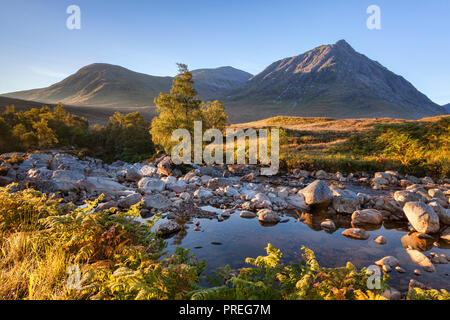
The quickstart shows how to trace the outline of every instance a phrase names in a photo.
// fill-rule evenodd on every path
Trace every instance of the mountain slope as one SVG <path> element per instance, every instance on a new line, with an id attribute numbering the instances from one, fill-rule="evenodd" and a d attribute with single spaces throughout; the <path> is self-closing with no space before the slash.
<path id="1" fill-rule="evenodd" d="M 448 104 L 442 106 L 449 114 L 450 112 L 450 103 Z"/>
<path id="2" fill-rule="evenodd" d="M 65 104 L 78 105 L 121 107 L 137 107 L 154 105 L 153 100 L 162 92 L 169 92 L 173 78 L 153 76 L 135 72 L 119 66 L 100 63 L 96 63 L 84 67 L 72 75 L 50 87 L 10 93 L 3 95 L 12 98 L 39 101 L 50 103 L 61 102 Z M 195 86 L 201 98 L 207 98 L 220 95 L 222 91 L 236 88 L 246 82 L 252 75 L 240 70 L 229 67 L 224 67 L 213 69 L 204 69 L 191 71 L 194 75 Z"/>
<path id="3" fill-rule="evenodd" d="M 297 56 L 283 59 L 273 63 L 260 73 L 251 78 L 243 87 L 227 93 L 224 99 L 234 106 L 246 105 L 251 107 L 253 114 L 258 114 L 262 118 L 269 115 L 276 105 L 280 114 L 304 116 L 326 116 L 343 118 L 348 117 L 395 117 L 416 119 L 445 113 L 444 109 L 433 102 L 413 87 L 410 83 L 400 76 L 396 75 L 378 63 L 357 52 L 343 39 L 332 45 L 324 45 Z"/>

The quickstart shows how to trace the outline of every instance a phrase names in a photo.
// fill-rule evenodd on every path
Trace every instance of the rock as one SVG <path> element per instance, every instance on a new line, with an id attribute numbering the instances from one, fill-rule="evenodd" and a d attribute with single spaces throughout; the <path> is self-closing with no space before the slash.
<path id="1" fill-rule="evenodd" d="M 328 205 L 332 202 L 333 198 L 333 193 L 325 182 L 321 180 L 317 180 L 298 192 L 303 195 L 305 199 L 306 204 L 314 206 L 322 206 Z"/>
<path id="2" fill-rule="evenodd" d="M 434 266 L 428 257 L 427 257 L 421 252 L 417 250 L 413 249 L 406 249 L 407 252 L 411 258 L 413 262 L 414 262 L 420 265 L 425 271 L 430 272 L 435 272 L 436 270 Z"/>
<path id="3" fill-rule="evenodd" d="M 351 228 L 344 230 L 341 234 L 345 236 L 353 239 L 362 240 L 366 240 L 370 238 L 370 235 L 366 230 L 358 228 Z"/>
<path id="4" fill-rule="evenodd" d="M 8 185 L 14 181 L 10 178 L 6 176 L 0 176 L 0 187 L 4 187 Z"/>
<path id="5" fill-rule="evenodd" d="M 159 172 L 164 175 L 168 176 L 172 173 L 173 167 L 172 162 L 169 156 L 167 156 L 162 159 L 162 160 L 158 162 L 157 167 Z"/>
<path id="6" fill-rule="evenodd" d="M 405 273 L 406 271 L 406 270 L 399 266 L 396 266 L 395 269 L 398 273 Z"/>
<path id="7" fill-rule="evenodd" d="M 27 178 L 34 179 L 47 180 L 51 179 L 53 172 L 53 171 L 48 169 L 44 167 L 40 167 L 42 168 L 33 168 L 28 170 L 27 173 Z"/>
<path id="8" fill-rule="evenodd" d="M 288 207 L 290 206 L 291 208 L 296 209 L 304 210 L 308 211 L 309 209 L 308 205 L 306 205 L 304 197 L 302 194 L 298 194 L 300 195 L 291 195 L 287 196 L 285 200 L 288 205 Z"/>
<path id="9" fill-rule="evenodd" d="M 423 184 L 434 184 L 434 183 L 433 179 L 427 176 L 423 178 L 422 177 L 421 182 Z"/>
<path id="10" fill-rule="evenodd" d="M 157 171 L 158 170 L 155 166 L 151 165 L 144 165 L 139 171 L 141 176 L 144 177 L 150 177 L 154 175 Z"/>
<path id="11" fill-rule="evenodd" d="M 199 188 L 194 192 L 194 196 L 198 198 L 208 198 L 212 196 L 213 195 L 212 191 L 204 188 Z"/>
<path id="12" fill-rule="evenodd" d="M 327 230 L 332 231 L 336 230 L 336 227 L 334 222 L 330 219 L 325 219 L 320 225 L 322 229 L 323 229 Z"/>
<path id="13" fill-rule="evenodd" d="M 230 186 L 226 186 L 228 187 L 225 187 L 224 191 L 227 196 L 231 197 L 235 197 L 240 195 L 238 191 L 234 188 Z"/>
<path id="14" fill-rule="evenodd" d="M 428 190 L 428 194 L 433 198 L 438 198 L 446 202 L 447 202 L 447 199 L 443 191 L 439 189 L 435 188 L 434 189 L 430 189 Z"/>
<path id="15" fill-rule="evenodd" d="M 383 220 L 383 216 L 382 215 L 378 210 L 374 209 L 364 209 L 362 210 L 358 210 L 353 213 L 351 219 L 352 217 L 352 223 L 355 224 L 373 224 L 377 225 L 381 224 Z"/>
<path id="16" fill-rule="evenodd" d="M 374 239 L 374 243 L 375 242 L 378 244 L 383 245 L 387 243 L 387 239 L 383 236 L 381 235 L 377 237 Z"/>
<path id="17" fill-rule="evenodd" d="M 416 269 L 413 271 L 415 275 L 420 276 L 421 276 L 422 272 L 418 269 Z"/>
<path id="18" fill-rule="evenodd" d="M 131 181 L 139 181 L 142 177 L 142 176 L 140 172 L 141 167 L 139 166 L 134 165 L 127 169 L 126 170 L 126 180 Z"/>
<path id="19" fill-rule="evenodd" d="M 98 205 L 96 209 L 95 208 L 95 212 L 105 211 L 112 208 L 118 208 L 118 202 L 116 201 L 109 201 Z"/>
<path id="20" fill-rule="evenodd" d="M 390 182 L 386 179 L 381 177 L 377 177 L 372 179 L 372 185 L 376 186 L 383 185 L 388 185 L 389 183 Z"/>
<path id="21" fill-rule="evenodd" d="M 349 190 L 345 190 L 334 187 L 331 187 L 334 196 L 333 201 L 333 208 L 339 213 L 352 213 L 356 210 L 360 209 L 361 202 L 361 198 L 355 193 Z"/>
<path id="22" fill-rule="evenodd" d="M 253 180 L 255 175 L 254 174 L 253 172 L 250 173 L 241 177 L 240 180 L 246 182 L 252 181 Z"/>
<path id="23" fill-rule="evenodd" d="M 135 194 L 131 194 L 123 198 L 118 201 L 118 206 L 121 208 L 128 208 L 140 202 L 141 200 L 141 195 L 136 193 Z"/>
<path id="24" fill-rule="evenodd" d="M 161 194 L 151 194 L 153 195 L 148 195 L 144 197 L 144 203 L 143 207 L 147 209 L 151 209 L 154 208 L 159 210 L 169 208 L 172 204 L 172 202 L 166 197 Z"/>
<path id="25" fill-rule="evenodd" d="M 376 265 L 380 266 L 387 265 L 392 268 L 397 266 L 400 264 L 398 259 L 392 256 L 387 256 L 375 262 Z"/>
<path id="26" fill-rule="evenodd" d="M 207 185 L 208 189 L 215 190 L 221 187 L 225 187 L 229 185 L 232 185 L 233 183 L 230 179 L 226 178 L 214 178 L 210 180 L 209 180 Z"/>
<path id="27" fill-rule="evenodd" d="M 79 181 L 80 188 L 92 194 L 98 194 L 113 195 L 117 195 L 127 192 L 127 187 L 116 182 L 110 179 L 102 177 L 87 177 L 83 180 Z"/>
<path id="28" fill-rule="evenodd" d="M 154 191 L 156 192 L 160 192 L 164 191 L 166 186 L 165 182 L 159 179 L 155 178 L 150 178 L 146 177 L 141 179 L 138 183 L 138 187 L 144 191 L 146 193 L 150 193 Z"/>
<path id="29" fill-rule="evenodd" d="M 250 219 L 255 218 L 257 216 L 256 213 L 249 211 L 241 211 L 240 213 L 240 217 Z"/>
<path id="30" fill-rule="evenodd" d="M 391 288 L 386 289 L 381 295 L 387 299 L 390 300 L 400 300 L 402 296 L 401 292 L 400 292 L 394 288 L 390 287 Z"/>
<path id="31" fill-rule="evenodd" d="M 431 249 L 433 246 L 434 240 L 431 236 L 431 239 L 425 238 L 422 236 L 426 234 L 417 233 L 419 232 L 414 232 L 412 233 L 408 233 L 404 235 L 401 239 L 402 246 L 405 248 L 410 248 L 415 249 L 421 251 L 427 251 Z"/>
<path id="32" fill-rule="evenodd" d="M 263 222 L 264 223 L 270 223 L 270 224 L 274 223 L 278 223 L 280 220 L 280 219 L 279 215 L 275 212 L 269 209 L 262 209 L 257 212 L 258 218 L 259 216 L 259 221 Z"/>
<path id="33" fill-rule="evenodd" d="M 264 208 L 268 208 L 272 206 L 272 202 L 270 200 L 265 194 L 261 193 L 258 193 L 252 198 L 251 203 L 253 204 L 255 208 L 259 209 Z"/>
<path id="34" fill-rule="evenodd" d="M 431 207 L 424 203 L 420 202 L 407 202 L 403 208 L 405 214 L 408 220 L 416 231 L 423 233 L 435 233 L 439 231 L 439 217 Z"/>
<path id="35" fill-rule="evenodd" d="M 447 228 L 443 230 L 440 236 L 441 239 L 448 243 L 450 243 L 450 227 L 447 227 Z"/>
<path id="36" fill-rule="evenodd" d="M 428 203 L 429 206 L 433 208 L 433 209 L 436 213 L 438 215 L 440 224 L 445 225 L 450 225 L 450 209 L 447 209 L 441 206 L 437 201 L 433 201 L 433 202 Z"/>
<path id="37" fill-rule="evenodd" d="M 155 230 L 156 232 L 160 232 L 163 236 L 169 235 L 177 232 L 181 230 L 181 226 L 179 225 L 175 222 L 171 220 L 167 221 L 165 221 L 160 223 L 155 226 Z"/>
<path id="38" fill-rule="evenodd" d="M 419 194 L 412 191 L 400 190 L 401 191 L 396 191 L 394 194 L 394 199 L 398 202 L 403 206 L 406 202 L 410 202 L 414 201 L 425 202 L 426 198 Z"/>
<path id="39" fill-rule="evenodd" d="M 324 170 L 319 170 L 315 173 L 315 177 L 319 179 L 327 179 L 328 177 L 327 171 L 326 173 Z"/>

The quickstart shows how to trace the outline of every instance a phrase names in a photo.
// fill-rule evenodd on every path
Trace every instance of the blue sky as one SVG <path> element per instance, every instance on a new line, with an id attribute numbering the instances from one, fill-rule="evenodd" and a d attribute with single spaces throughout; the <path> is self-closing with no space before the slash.
<path id="1" fill-rule="evenodd" d="M 156 75 L 176 75 L 176 62 L 187 63 L 191 69 L 229 65 L 256 74 L 278 59 L 299 54 L 319 45 L 333 43 L 344 38 L 358 51 L 379 62 L 394 72 L 403 76 L 435 102 L 441 104 L 450 103 L 450 0 L 419 1 L 391 0 L 348 0 L 344 1 L 326 0 L 309 1 L 297 0 L 189 0 L 154 1 L 54 0 L 0 0 L 0 93 L 47 86 L 61 80 L 87 64 L 98 62 L 117 64 L 135 71 Z M 366 26 L 367 7 L 374 4 L 381 8 L 381 30 L 368 30 Z M 74 4 L 81 8 L 81 30 L 66 29 L 67 7 Z"/>

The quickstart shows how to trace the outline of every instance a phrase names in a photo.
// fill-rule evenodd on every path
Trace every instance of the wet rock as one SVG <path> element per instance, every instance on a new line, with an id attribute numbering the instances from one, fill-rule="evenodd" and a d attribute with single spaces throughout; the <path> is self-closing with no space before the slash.
<path id="1" fill-rule="evenodd" d="M 406 271 L 406 270 L 399 266 L 396 266 L 395 269 L 398 273 L 405 273 Z"/>
<path id="2" fill-rule="evenodd" d="M 269 209 L 262 209 L 257 212 L 258 218 L 259 216 L 259 221 L 263 222 L 264 223 L 268 223 L 270 224 L 277 223 L 281 220 L 280 219 L 279 215 L 275 212 Z"/>
<path id="3" fill-rule="evenodd" d="M 366 240 L 370 238 L 370 235 L 366 230 L 358 228 L 350 228 L 343 231 L 342 230 L 342 235 L 343 235 L 350 238 L 358 240 Z"/>
<path id="4" fill-rule="evenodd" d="M 249 219 L 255 218 L 257 216 L 256 213 L 249 211 L 241 211 L 240 213 L 240 217 L 244 218 Z"/>
<path id="5" fill-rule="evenodd" d="M 413 271 L 416 276 L 421 276 L 422 272 L 418 269 L 416 269 Z"/>
<path id="6" fill-rule="evenodd" d="M 422 251 L 426 251 L 430 250 L 433 246 L 434 240 L 433 238 L 429 239 L 422 237 L 423 234 L 416 232 L 412 233 L 409 233 L 404 235 L 401 239 L 402 246 L 405 248 L 410 248 Z"/>
<path id="7" fill-rule="evenodd" d="M 377 236 L 374 240 L 374 242 L 376 242 L 378 244 L 383 245 L 387 243 L 387 239 L 384 236 L 380 235 L 381 236 Z"/>
<path id="8" fill-rule="evenodd" d="M 317 180 L 298 192 L 303 195 L 305 199 L 306 204 L 314 206 L 325 206 L 331 204 L 333 197 L 333 193 L 325 182 L 321 180 Z"/>
<path id="9" fill-rule="evenodd" d="M 305 211 L 309 210 L 308 204 L 307 206 L 306 204 L 303 195 L 299 194 L 300 195 L 291 195 L 286 197 L 286 202 L 288 206 L 294 209 L 307 210 Z"/>
<path id="10" fill-rule="evenodd" d="M 421 252 L 417 250 L 413 249 L 408 249 L 406 250 L 410 257 L 412 261 L 420 265 L 425 271 L 430 272 L 435 272 L 436 270 L 430 259 Z"/>
<path id="11" fill-rule="evenodd" d="M 321 228 L 327 230 L 332 231 L 336 230 L 336 227 L 334 222 L 330 219 L 326 219 L 320 224 Z"/>
<path id="12" fill-rule="evenodd" d="M 153 195 L 148 195 L 144 197 L 144 203 L 143 207 L 147 209 L 154 209 L 152 208 L 159 209 L 164 209 L 169 208 L 172 204 L 172 202 L 166 197 L 161 194 L 151 194 Z"/>
<path id="13" fill-rule="evenodd" d="M 387 256 L 375 262 L 376 265 L 381 266 L 386 265 L 392 268 L 397 266 L 400 264 L 398 259 L 395 257 L 391 256 Z"/>
<path id="14" fill-rule="evenodd" d="M 440 236 L 440 238 L 444 241 L 448 243 L 450 243 L 450 227 L 447 227 L 447 228 L 443 230 Z"/>
<path id="15" fill-rule="evenodd" d="M 168 220 L 170 221 L 165 221 L 160 223 L 155 226 L 155 230 L 156 232 L 160 232 L 163 236 L 166 236 L 177 232 L 181 230 L 181 226 L 172 220 Z"/>
<path id="16" fill-rule="evenodd" d="M 355 211 L 352 215 L 352 223 L 355 224 L 373 224 L 377 225 L 381 224 L 383 220 L 383 216 L 382 215 L 378 210 L 374 209 L 362 209 L 364 210 L 359 210 Z"/>
<path id="17" fill-rule="evenodd" d="M 331 188 L 334 196 L 333 201 L 333 208 L 339 213 L 352 213 L 356 210 L 360 209 L 361 199 L 357 194 L 349 190 L 344 190 L 334 187 Z"/>
<path id="18" fill-rule="evenodd" d="M 439 231 L 439 217 L 431 207 L 424 203 L 420 202 L 407 202 L 403 209 L 406 216 L 408 220 L 415 229 L 420 232 L 425 233 L 435 233 Z"/>
<path id="19" fill-rule="evenodd" d="M 270 200 L 265 194 L 261 193 L 257 193 L 251 200 L 251 202 L 255 208 L 260 209 L 265 208 L 269 208 L 272 206 L 272 202 Z"/>

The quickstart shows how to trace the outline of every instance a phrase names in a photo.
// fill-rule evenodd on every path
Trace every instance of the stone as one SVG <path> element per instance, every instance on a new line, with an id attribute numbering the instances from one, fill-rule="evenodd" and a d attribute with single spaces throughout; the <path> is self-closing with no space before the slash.
<path id="1" fill-rule="evenodd" d="M 322 229 L 323 229 L 327 230 L 332 231 L 336 230 L 336 227 L 334 222 L 330 219 L 325 219 L 320 225 Z"/>
<path id="2" fill-rule="evenodd" d="M 306 211 L 310 209 L 309 208 L 308 205 L 306 205 L 304 197 L 301 193 L 300 195 L 290 195 L 285 198 L 285 200 L 289 208 L 289 206 L 295 209 L 306 210 Z"/>
<path id="3" fill-rule="evenodd" d="M 331 204 L 333 197 L 333 193 L 325 182 L 321 180 L 317 180 L 298 192 L 303 195 L 305 199 L 306 204 L 314 206 L 323 206 Z"/>
<path id="4" fill-rule="evenodd" d="M 446 227 L 448 228 L 444 229 L 440 235 L 440 238 L 444 241 L 448 243 L 450 243 L 450 227 Z"/>
<path id="5" fill-rule="evenodd" d="M 34 179 L 48 180 L 52 178 L 51 177 L 53 173 L 53 171 L 48 169 L 44 167 L 40 167 L 42 168 L 33 168 L 28 170 L 27 173 L 27 178 Z"/>
<path id="6" fill-rule="evenodd" d="M 440 224 L 445 225 L 450 225 L 450 209 L 445 208 L 436 201 L 431 201 L 433 202 L 428 203 L 429 206 L 433 208 L 433 209 L 436 213 L 438 215 Z"/>
<path id="7" fill-rule="evenodd" d="M 144 177 L 150 177 L 154 175 L 157 171 L 158 170 L 155 166 L 151 165 L 144 165 L 139 171 L 141 176 Z"/>
<path id="8" fill-rule="evenodd" d="M 245 210 L 240 212 L 240 217 L 244 218 L 249 219 L 255 218 L 257 216 L 256 213 L 249 211 L 248 211 Z"/>
<path id="9" fill-rule="evenodd" d="M 257 212 L 258 218 L 259 216 L 259 221 L 263 222 L 264 223 L 270 223 L 270 224 L 274 223 L 278 223 L 280 220 L 280 219 L 279 215 L 275 212 L 269 209 L 262 209 Z"/>
<path id="10" fill-rule="evenodd" d="M 127 169 L 126 170 L 126 176 L 125 176 L 127 181 L 139 181 L 142 177 L 141 173 L 140 172 L 141 167 L 139 166 L 134 165 Z"/>
<path id="11" fill-rule="evenodd" d="M 148 195 L 144 197 L 144 203 L 143 207 L 147 209 L 151 209 L 154 208 L 159 210 L 164 209 L 171 207 L 172 203 L 169 199 L 161 194 L 151 194 L 153 195 Z"/>
<path id="12" fill-rule="evenodd" d="M 377 236 L 374 240 L 374 242 L 376 242 L 378 244 L 383 245 L 387 243 L 387 239 L 384 236 L 380 235 L 381 236 Z"/>
<path id="13" fill-rule="evenodd" d="M 399 266 L 396 266 L 395 269 L 398 273 L 405 273 L 406 271 L 406 270 Z"/>
<path id="14" fill-rule="evenodd" d="M 405 214 L 408 220 L 416 231 L 423 233 L 435 233 L 439 231 L 439 217 L 432 208 L 428 205 L 424 203 L 420 202 L 407 202 L 403 208 Z"/>
<path id="15" fill-rule="evenodd" d="M 164 191 L 166 186 L 165 182 L 159 179 L 155 178 L 150 178 L 146 177 L 141 179 L 138 183 L 138 187 L 144 191 L 146 193 L 150 193 L 154 191 L 156 192 L 160 192 Z"/>
<path id="16" fill-rule="evenodd" d="M 386 256 L 379 260 L 374 263 L 379 266 L 387 265 L 391 267 L 391 268 L 394 267 L 398 266 L 400 264 L 398 259 L 396 257 L 390 256 Z"/>
<path id="17" fill-rule="evenodd" d="M 208 198 L 212 196 L 213 195 L 212 191 L 204 188 L 199 188 L 194 192 L 194 196 L 198 198 Z"/>
<path id="18" fill-rule="evenodd" d="M 391 287 L 387 289 L 381 294 L 381 295 L 387 299 L 388 300 L 400 300 L 402 296 L 401 292 L 392 287 Z"/>
<path id="19" fill-rule="evenodd" d="M 162 160 L 158 162 L 157 167 L 159 172 L 164 175 L 168 176 L 172 173 L 173 167 L 172 162 L 169 156 L 167 156 L 162 159 Z"/>
<path id="20" fill-rule="evenodd" d="M 406 249 L 406 250 L 410 257 L 412 261 L 420 265 L 425 271 L 430 272 L 435 272 L 436 270 L 430 259 L 421 252 L 417 250 L 413 249 Z"/>
<path id="21" fill-rule="evenodd" d="M 425 202 L 426 198 L 416 192 L 404 190 L 399 190 L 401 191 L 396 191 L 394 194 L 394 199 L 398 202 L 403 206 L 406 202 L 410 202 L 414 201 Z"/>
<path id="22" fill-rule="evenodd" d="M 228 187 L 225 187 L 224 191 L 226 195 L 227 196 L 232 197 L 236 197 L 240 195 L 238 191 L 234 188 L 230 186 L 226 186 Z"/>
<path id="23" fill-rule="evenodd" d="M 4 187 L 8 185 L 13 182 L 13 179 L 10 178 L 6 176 L 0 176 L 0 187 Z"/>
<path id="24" fill-rule="evenodd" d="M 141 195 L 136 193 L 135 194 L 131 194 L 121 199 L 119 199 L 118 204 L 119 207 L 122 208 L 128 208 L 140 202 L 141 200 Z"/>
<path id="25" fill-rule="evenodd" d="M 428 194 L 433 198 L 438 198 L 446 202 L 447 202 L 447 199 L 443 191 L 439 189 L 435 188 L 434 189 L 430 189 L 428 190 Z"/>
<path id="26" fill-rule="evenodd" d="M 355 224 L 373 224 L 378 225 L 382 223 L 383 221 L 383 217 L 381 213 L 378 210 L 374 209 L 365 209 L 361 210 L 358 210 L 354 212 L 353 213 L 351 219 L 352 217 L 352 223 Z"/>
<path id="27" fill-rule="evenodd" d="M 116 201 L 109 201 L 98 205 L 96 209 L 95 208 L 95 212 L 105 211 L 112 208 L 118 208 L 118 202 Z"/>
<path id="28" fill-rule="evenodd" d="M 181 226 L 179 224 L 172 220 L 168 220 L 170 221 L 165 221 L 160 223 L 155 226 L 155 230 L 156 232 L 160 232 L 163 236 L 169 235 L 177 232 L 181 230 Z"/>
<path id="29" fill-rule="evenodd" d="M 360 209 L 361 205 L 361 199 L 354 191 L 340 189 L 333 186 L 331 189 L 334 195 L 333 202 L 333 208 L 339 213 L 352 213 L 356 210 Z"/>
<path id="30" fill-rule="evenodd" d="M 344 230 L 341 234 L 347 237 L 358 240 L 366 240 L 370 238 L 370 235 L 366 230 L 358 228 L 351 228 Z"/>

